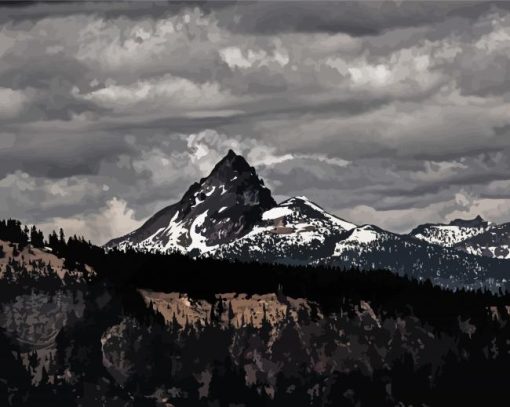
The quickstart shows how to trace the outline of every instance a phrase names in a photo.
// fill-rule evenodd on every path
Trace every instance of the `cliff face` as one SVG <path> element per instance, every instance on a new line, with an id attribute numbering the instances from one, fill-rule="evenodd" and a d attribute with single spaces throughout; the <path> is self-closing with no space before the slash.
<path id="1" fill-rule="evenodd" d="M 167 324 L 176 323 L 183 328 L 189 325 L 205 326 L 211 323 L 218 323 L 224 327 L 240 328 L 248 325 L 259 329 L 265 321 L 273 327 L 285 319 L 290 319 L 296 322 L 302 317 L 314 313 L 321 317 L 317 304 L 303 299 L 295 299 L 274 294 L 252 295 L 232 293 L 216 294 L 214 302 L 190 298 L 187 294 L 177 293 L 163 293 L 145 290 L 140 290 L 146 304 L 163 316 Z"/>
<path id="2" fill-rule="evenodd" d="M 151 324 L 148 330 L 145 324 L 129 316 L 105 331 L 102 337 L 103 364 L 121 385 L 144 382 L 148 377 L 171 376 L 175 387 L 155 390 L 162 397 L 171 399 L 178 405 L 178 398 L 186 398 L 184 379 L 190 375 L 196 379 L 198 393 L 203 397 L 214 397 L 218 385 L 214 379 L 218 374 L 216 364 L 227 361 L 227 369 L 242 372 L 245 385 L 271 399 L 277 399 L 277 395 L 285 392 L 294 380 L 303 380 L 308 400 L 321 397 L 322 391 L 315 380 L 330 378 L 335 372 L 346 373 L 357 371 L 367 375 L 392 364 L 404 354 L 410 354 L 418 367 L 425 360 L 432 366 L 439 366 L 445 354 L 455 346 L 453 339 L 446 335 L 437 338 L 432 330 L 415 317 L 382 317 L 365 301 L 343 305 L 339 313 L 324 315 L 317 304 L 311 301 L 272 294 L 251 296 L 240 293 L 217 294 L 213 300 L 195 299 L 183 293 L 164 293 L 140 290 L 146 305 L 164 317 L 160 325 Z M 427 354 L 428 349 L 436 349 L 435 355 Z"/>

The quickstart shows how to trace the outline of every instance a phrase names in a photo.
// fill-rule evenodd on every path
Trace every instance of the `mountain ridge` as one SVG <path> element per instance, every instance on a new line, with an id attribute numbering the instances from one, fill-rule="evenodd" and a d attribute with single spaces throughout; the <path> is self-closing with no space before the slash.
<path id="1" fill-rule="evenodd" d="M 472 246 L 462 244 L 496 227 L 479 216 L 472 219 L 456 219 L 447 224 L 421 224 L 408 234 L 392 233 L 372 224 L 356 225 L 329 213 L 306 197 L 300 196 L 290 198 L 277 204 L 252 166 L 230 149 L 226 156 L 219 161 L 208 176 L 191 185 L 180 201 L 159 211 L 137 230 L 109 242 L 105 247 L 165 253 L 176 251 L 194 256 L 204 256 L 235 260 L 293 265 L 322 264 L 345 268 L 354 266 L 369 270 L 387 269 L 400 274 L 407 274 L 419 279 L 426 278 L 448 287 L 497 288 L 506 282 L 504 271 L 507 265 L 497 257 L 507 258 L 508 251 L 489 250 L 474 241 Z"/>
<path id="2" fill-rule="evenodd" d="M 356 226 L 351 223 L 330 214 L 307 198 L 302 196 L 287 199 L 275 207 L 262 214 L 262 221 L 247 235 L 227 245 L 218 248 L 211 254 L 223 258 L 236 258 L 247 261 L 251 260 L 293 263 L 305 263 L 313 261 L 319 257 L 331 254 L 335 242 Z"/>
<path id="3" fill-rule="evenodd" d="M 437 244 L 446 247 L 453 247 L 468 239 L 484 232 L 494 225 L 490 222 L 486 221 L 479 215 L 472 219 L 455 219 L 448 223 L 427 223 L 419 225 L 412 230 L 408 235 L 432 244 Z"/>

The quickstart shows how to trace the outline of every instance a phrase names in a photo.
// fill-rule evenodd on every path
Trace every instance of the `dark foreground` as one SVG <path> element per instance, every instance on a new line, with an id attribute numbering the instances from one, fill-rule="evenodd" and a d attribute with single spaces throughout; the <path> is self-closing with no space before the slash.
<path id="1" fill-rule="evenodd" d="M 167 256 L 112 252 L 105 254 L 99 249 L 72 238 L 68 243 L 52 248 L 54 256 L 64 259 L 64 268 L 75 271 L 76 279 L 55 277 L 53 268 L 25 259 L 43 252 L 30 248 L 9 260 L 9 271 L 0 281 L 1 298 L 0 319 L 0 405 L 57 406 L 329 406 L 462 405 L 506 405 L 510 360 L 510 297 L 480 292 L 452 292 L 381 271 L 372 271 L 302 268 L 196 260 L 178 255 Z M 86 264 L 96 271 L 87 274 Z"/>

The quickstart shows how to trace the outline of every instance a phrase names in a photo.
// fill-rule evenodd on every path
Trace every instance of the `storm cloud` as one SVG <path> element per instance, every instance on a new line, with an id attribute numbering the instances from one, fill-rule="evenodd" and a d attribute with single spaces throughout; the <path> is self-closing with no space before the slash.
<path id="1" fill-rule="evenodd" d="M 158 209 L 177 200 L 191 183 L 206 175 L 230 147 L 244 155 L 257 170 L 278 199 L 304 194 L 330 211 L 358 224 L 373 223 L 396 232 L 406 232 L 417 224 L 480 215 L 494 222 L 510 221 L 510 2 L 472 2 L 388 1 L 297 2 L 54 2 L 2 3 L 0 10 L 0 215 L 42 225 L 47 231 L 60 226 L 100 243 L 131 230 Z"/>

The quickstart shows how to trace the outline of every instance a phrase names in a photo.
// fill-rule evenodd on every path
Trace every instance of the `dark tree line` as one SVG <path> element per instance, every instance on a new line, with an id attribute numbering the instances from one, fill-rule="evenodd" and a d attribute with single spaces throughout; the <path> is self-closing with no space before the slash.
<path id="1" fill-rule="evenodd" d="M 75 236 L 70 236 L 67 240 L 64 231 L 61 227 L 58 232 L 54 231 L 49 234 L 46 239 L 43 232 L 34 225 L 30 229 L 27 225 L 23 225 L 20 221 L 12 219 L 6 220 L 0 220 L 0 239 L 12 243 L 17 244 L 17 249 L 22 249 L 29 244 L 34 247 L 39 248 L 49 247 L 58 257 L 68 257 L 76 259 L 79 258 L 83 260 L 86 257 L 91 257 L 83 250 L 91 250 L 100 253 L 101 249 L 92 245 L 90 241 L 86 241 L 83 237 Z"/>
<path id="2" fill-rule="evenodd" d="M 8 241 L 12 243 L 17 243 L 20 248 L 24 248 L 29 242 L 33 247 L 41 248 L 45 246 L 45 240 L 43 232 L 41 230 L 37 229 L 35 225 L 30 228 L 19 221 L 12 219 L 0 220 L 0 240 Z"/>
<path id="3" fill-rule="evenodd" d="M 24 247 L 28 244 L 30 237 L 30 231 L 27 226 L 23 226 L 21 222 L 13 219 L 6 220 L 0 220 L 0 240 L 8 241 L 12 243 L 16 243 L 20 245 L 20 247 Z"/>

